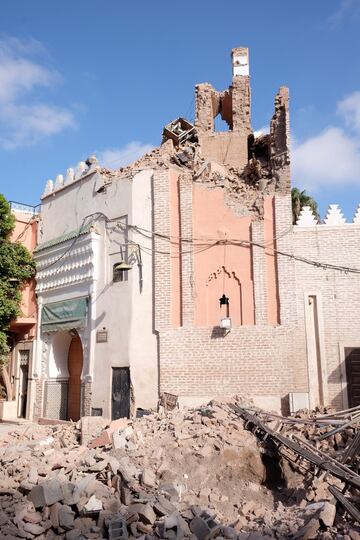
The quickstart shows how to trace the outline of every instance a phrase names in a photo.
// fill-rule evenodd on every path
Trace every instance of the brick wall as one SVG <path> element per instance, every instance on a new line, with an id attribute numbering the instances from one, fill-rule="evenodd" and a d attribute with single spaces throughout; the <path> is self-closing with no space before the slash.
<path id="1" fill-rule="evenodd" d="M 265 326 L 236 327 L 226 336 L 216 328 L 180 328 L 160 333 L 160 391 L 166 391 L 183 396 L 197 397 L 241 394 L 258 396 L 273 395 L 283 398 L 290 390 L 287 369 L 287 359 L 292 346 L 294 333 L 290 328 Z"/>
<path id="2" fill-rule="evenodd" d="M 91 381 L 84 381 L 81 385 L 81 415 L 84 416 L 90 416 L 91 414 L 92 398 L 92 385 Z"/>
<path id="3" fill-rule="evenodd" d="M 201 399 L 213 396 L 241 394 L 255 396 L 274 396 L 286 409 L 287 395 L 292 390 L 307 391 L 306 358 L 294 357 L 294 349 L 299 333 L 296 314 L 295 269 L 294 260 L 282 259 L 278 261 L 278 274 L 281 284 L 281 325 L 267 325 L 267 299 L 266 263 L 264 250 L 254 246 L 252 256 L 256 318 L 256 325 L 243 326 L 234 328 L 226 335 L 219 327 L 194 327 L 194 301 L 192 285 L 194 281 L 193 255 L 189 249 L 190 245 L 184 245 L 181 263 L 183 327 L 173 329 L 170 324 L 170 275 L 169 256 L 165 254 L 169 247 L 167 242 L 155 235 L 154 246 L 155 326 L 159 339 L 160 392 L 165 391 L 187 398 Z M 156 173 L 154 180 L 154 229 L 162 234 L 169 234 L 169 177 L 167 172 Z M 192 238 L 192 178 L 182 174 L 180 181 L 181 234 L 183 238 Z M 284 235 L 284 230 L 291 228 L 291 202 L 288 194 L 276 200 L 276 235 L 280 235 L 279 244 L 282 249 L 292 249 L 292 235 Z M 264 240 L 263 221 L 252 223 L 252 239 L 261 244 Z"/>
<path id="4" fill-rule="evenodd" d="M 297 317 L 299 326 L 305 327 L 305 309 L 308 295 L 316 295 L 321 301 L 319 317 L 322 317 L 322 336 L 324 344 L 324 352 L 323 356 L 326 363 L 328 396 L 331 404 L 339 408 L 346 406 L 342 392 L 346 395 L 346 381 L 342 379 L 343 361 L 341 350 L 344 346 L 355 346 L 360 344 L 359 326 L 360 312 L 360 296 L 359 291 L 360 275 L 320 268 L 296 261 L 296 285 Z M 358 249 L 360 234 L 360 226 L 352 224 L 334 227 L 323 225 L 306 228 L 295 227 L 294 240 L 294 250 L 296 254 L 321 262 L 360 268 L 360 253 Z"/>

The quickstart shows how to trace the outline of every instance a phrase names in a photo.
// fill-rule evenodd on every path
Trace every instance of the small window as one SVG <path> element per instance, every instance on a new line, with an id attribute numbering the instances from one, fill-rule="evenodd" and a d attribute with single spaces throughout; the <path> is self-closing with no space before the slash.
<path id="1" fill-rule="evenodd" d="M 113 282 L 123 282 L 128 280 L 128 270 L 117 267 L 119 266 L 117 262 L 116 264 L 113 265 Z"/>

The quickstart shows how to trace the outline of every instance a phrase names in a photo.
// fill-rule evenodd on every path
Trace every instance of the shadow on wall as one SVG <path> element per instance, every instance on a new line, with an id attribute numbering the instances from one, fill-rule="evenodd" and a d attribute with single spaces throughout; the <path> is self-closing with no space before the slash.
<path id="1" fill-rule="evenodd" d="M 222 328 L 219 326 L 214 326 L 211 333 L 211 339 L 217 339 L 226 337 L 226 335 L 231 331 L 228 329 Z"/>
<path id="2" fill-rule="evenodd" d="M 49 357 L 48 372 L 48 376 L 50 379 L 59 378 L 69 378 L 68 365 L 68 354 L 71 341 L 72 337 L 68 331 L 60 331 L 62 332 L 57 332 L 53 335 L 50 353 Z"/>
<path id="3" fill-rule="evenodd" d="M 351 381 L 346 381 L 342 375 L 347 373 L 346 367 L 346 361 L 342 361 L 328 376 L 328 384 L 335 385 L 340 388 L 339 392 L 331 398 L 330 405 L 340 410 L 350 407 L 355 406 L 360 404 L 360 393 L 358 396 L 354 395 L 352 397 L 351 387 L 352 389 Z M 348 400 L 347 404 L 344 399 L 346 396 Z M 360 370 L 360 364 L 359 367 Z"/>

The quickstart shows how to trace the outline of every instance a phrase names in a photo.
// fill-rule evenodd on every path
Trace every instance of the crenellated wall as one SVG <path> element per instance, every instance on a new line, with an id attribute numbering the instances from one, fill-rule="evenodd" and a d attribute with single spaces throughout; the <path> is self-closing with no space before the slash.
<path id="1" fill-rule="evenodd" d="M 333 203 L 328 209 L 324 220 L 320 223 L 309 207 L 303 207 L 294 230 L 294 255 L 312 261 L 308 262 L 295 261 L 296 271 L 296 293 L 297 317 L 300 325 L 304 328 L 306 339 L 301 346 L 302 353 L 307 359 L 310 396 L 310 403 L 313 407 L 322 401 L 329 402 L 338 409 L 346 408 L 348 404 L 348 384 L 344 351 L 346 347 L 356 347 L 360 345 L 359 331 L 360 307 L 360 253 L 358 249 L 360 237 L 360 211 L 358 207 L 351 223 L 347 223 L 339 206 Z"/>
<path id="2" fill-rule="evenodd" d="M 80 180 L 88 175 L 100 170 L 100 168 L 96 156 L 90 156 L 86 162 L 80 161 L 75 168 L 68 168 L 65 175 L 61 174 L 56 175 L 55 181 L 49 179 L 46 183 L 45 188 L 41 198 L 44 199 L 49 196 L 54 194 L 59 191 Z"/>

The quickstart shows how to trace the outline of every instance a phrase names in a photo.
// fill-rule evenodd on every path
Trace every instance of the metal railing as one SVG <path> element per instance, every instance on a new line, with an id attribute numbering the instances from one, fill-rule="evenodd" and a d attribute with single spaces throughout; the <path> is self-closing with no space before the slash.
<path id="1" fill-rule="evenodd" d="M 34 216 L 40 213 L 40 209 L 41 205 L 39 204 L 35 206 L 17 202 L 18 201 L 9 201 L 10 207 L 13 212 L 18 212 L 30 214 Z"/>

